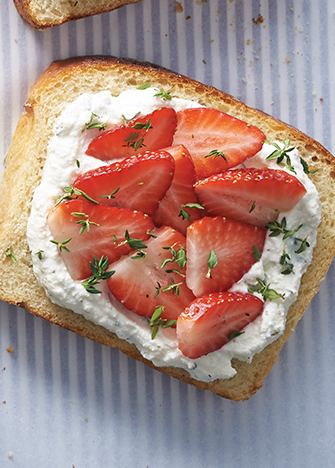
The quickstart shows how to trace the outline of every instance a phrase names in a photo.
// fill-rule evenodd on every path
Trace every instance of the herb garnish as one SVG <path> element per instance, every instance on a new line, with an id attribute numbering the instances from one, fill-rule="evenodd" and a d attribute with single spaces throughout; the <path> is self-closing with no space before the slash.
<path id="1" fill-rule="evenodd" d="M 265 301 L 280 298 L 284 299 L 285 294 L 280 294 L 276 291 L 274 289 L 270 289 L 269 286 L 271 285 L 267 285 L 264 281 L 257 277 L 258 285 L 249 285 L 248 292 L 251 293 L 256 292 L 260 293 L 263 297 Z"/>
<path id="2" fill-rule="evenodd" d="M 17 260 L 10 246 L 6 251 L 5 253 L 6 257 L 8 257 L 14 262 L 18 261 Z"/>
<path id="3" fill-rule="evenodd" d="M 82 283 L 83 287 L 90 293 L 95 294 L 99 294 L 102 292 L 95 288 L 95 285 L 99 284 L 100 280 L 105 280 L 110 278 L 115 272 L 114 270 L 110 271 L 107 271 L 109 264 L 108 257 L 101 256 L 100 260 L 98 262 L 96 257 L 93 255 L 93 262 L 90 262 L 90 267 L 93 274 L 92 276 Z"/>
<path id="4" fill-rule="evenodd" d="M 256 205 L 255 206 L 255 202 L 254 201 L 249 211 L 250 214 L 253 210 L 254 210 Z"/>
<path id="5" fill-rule="evenodd" d="M 156 298 L 160 292 L 161 288 L 161 285 L 158 281 L 157 284 L 159 286 L 155 287 L 156 291 L 155 296 L 154 294 L 154 298 Z"/>
<path id="6" fill-rule="evenodd" d="M 137 252 L 136 256 L 130 257 L 133 259 L 137 259 L 145 257 L 146 253 L 141 249 L 144 249 L 148 247 L 139 239 L 131 238 L 130 237 L 128 230 L 126 230 L 125 235 L 125 239 L 124 244 L 128 244 L 132 249 L 137 250 Z"/>
<path id="7" fill-rule="evenodd" d="M 280 224 L 278 221 L 276 221 L 267 223 L 265 227 L 269 229 L 272 232 L 268 235 L 271 237 L 276 237 L 280 235 L 281 234 L 283 234 L 283 239 L 285 239 L 295 234 L 303 225 L 301 224 L 294 230 L 287 230 L 286 228 L 287 222 L 286 224 L 286 219 L 284 216 Z"/>
<path id="8" fill-rule="evenodd" d="M 303 167 L 304 172 L 307 174 L 312 174 L 317 172 L 319 170 L 317 169 L 310 170 L 309 168 L 309 165 L 307 163 L 304 159 L 300 157 L 300 161 Z"/>
<path id="9" fill-rule="evenodd" d="M 79 232 L 80 236 L 85 230 L 86 229 L 88 233 L 90 230 L 90 225 L 100 226 L 99 225 L 99 224 L 92 221 L 89 221 L 89 217 L 87 214 L 78 212 L 72 212 L 71 215 L 75 217 L 81 218 L 85 218 L 87 219 L 80 220 L 75 223 L 81 225 L 81 227 Z"/>
<path id="10" fill-rule="evenodd" d="M 128 123 L 139 116 L 140 114 L 140 112 L 137 112 L 131 119 L 127 119 L 123 114 L 121 116 L 124 121 L 126 126 L 128 126 Z"/>
<path id="11" fill-rule="evenodd" d="M 63 190 L 65 194 L 58 197 L 55 203 L 55 207 L 56 206 L 62 202 L 63 200 L 67 200 L 76 199 L 80 196 L 81 196 L 87 200 L 92 202 L 96 204 L 98 204 L 99 203 L 81 190 L 73 187 L 72 183 L 69 187 L 64 187 Z"/>
<path id="12" fill-rule="evenodd" d="M 151 337 L 153 339 L 156 337 L 159 327 L 164 328 L 168 328 L 173 326 L 176 325 L 177 321 L 175 320 L 169 320 L 163 319 L 162 320 L 161 315 L 165 307 L 161 305 L 157 305 L 155 310 L 150 320 L 150 327 L 152 328 L 152 332 Z"/>
<path id="13" fill-rule="evenodd" d="M 185 266 L 187 261 L 186 251 L 184 247 L 182 246 L 181 245 L 179 251 L 178 251 L 176 256 L 176 260 L 178 264 L 181 269 L 184 269 Z"/>
<path id="14" fill-rule="evenodd" d="M 140 90 L 144 90 L 151 87 L 151 83 L 147 82 L 145 83 L 144 83 L 136 88 L 136 89 Z"/>
<path id="15" fill-rule="evenodd" d="M 180 206 L 181 209 L 179 214 L 178 217 L 182 217 L 183 221 L 185 219 L 188 221 L 190 221 L 190 214 L 183 208 L 195 208 L 199 209 L 204 210 L 204 207 L 197 203 L 189 203 L 181 205 Z"/>
<path id="16" fill-rule="evenodd" d="M 259 261 L 261 256 L 260 253 L 260 252 L 256 244 L 254 244 L 253 249 L 253 256 L 256 261 Z"/>
<path id="17" fill-rule="evenodd" d="M 42 260 L 44 251 L 40 249 L 36 254 L 38 256 L 39 260 Z"/>
<path id="18" fill-rule="evenodd" d="M 120 189 L 120 187 L 119 187 L 113 191 L 110 195 L 101 195 L 98 197 L 102 198 L 113 199 L 116 197 L 114 196 Z"/>
<path id="19" fill-rule="evenodd" d="M 55 240 L 50 240 L 50 242 L 57 245 L 59 249 L 60 252 L 64 251 L 63 250 L 67 252 L 70 252 L 69 248 L 65 245 L 67 244 L 73 239 L 71 238 L 68 239 L 62 242 L 58 242 Z"/>
<path id="20" fill-rule="evenodd" d="M 290 140 L 288 139 L 283 139 L 284 146 L 282 149 L 277 143 L 273 142 L 268 143 L 276 148 L 266 159 L 267 160 L 273 160 L 277 159 L 277 164 L 281 166 L 287 166 L 291 172 L 292 172 L 296 173 L 294 168 L 291 163 L 291 160 L 288 154 L 290 152 L 296 148 L 292 147 L 294 146 L 290 147 Z M 286 164 L 282 162 L 286 157 Z"/>
<path id="21" fill-rule="evenodd" d="M 172 291 L 172 295 L 175 294 L 176 294 L 177 299 L 179 296 L 179 288 L 183 283 L 184 285 L 184 281 L 179 283 L 175 283 L 173 278 L 170 278 L 171 282 L 171 284 L 162 289 L 162 292 L 171 291 Z"/>
<path id="22" fill-rule="evenodd" d="M 206 276 L 206 278 L 211 279 L 212 279 L 211 270 L 217 266 L 218 262 L 217 256 L 215 252 L 212 250 L 211 250 L 207 261 L 208 269 Z"/>
<path id="23" fill-rule="evenodd" d="M 281 257 L 280 258 L 280 263 L 284 268 L 281 272 L 281 274 L 286 275 L 293 273 L 293 268 L 295 266 L 287 261 L 290 260 L 290 256 L 284 251 Z"/>
<path id="24" fill-rule="evenodd" d="M 154 89 L 158 92 L 155 95 L 154 93 L 154 97 L 163 97 L 161 98 L 165 101 L 168 101 L 172 99 L 170 92 L 166 91 L 163 90 L 163 91 L 156 89 L 158 90 Z"/>
<path id="25" fill-rule="evenodd" d="M 94 118 L 98 117 L 98 115 L 92 112 L 91 115 L 90 120 L 88 123 L 87 122 L 82 130 L 83 133 L 86 129 L 87 130 L 98 128 L 100 130 L 98 131 L 106 130 L 106 123 L 94 122 L 93 123 Z"/>
<path id="26" fill-rule="evenodd" d="M 213 150 L 205 156 L 203 157 L 206 158 L 213 156 L 213 160 L 217 158 L 218 157 L 222 157 L 227 163 L 227 160 L 225 156 L 222 151 L 217 150 Z"/>
<path id="27" fill-rule="evenodd" d="M 231 332 L 228 336 L 228 341 L 229 341 L 239 336 L 245 332 L 237 331 L 239 330 L 235 330 Z"/>

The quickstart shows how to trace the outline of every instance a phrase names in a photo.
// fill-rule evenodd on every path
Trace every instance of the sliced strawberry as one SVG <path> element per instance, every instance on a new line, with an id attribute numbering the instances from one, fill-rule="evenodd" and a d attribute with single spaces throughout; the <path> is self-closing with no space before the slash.
<path id="1" fill-rule="evenodd" d="M 220 217 L 211 218 L 206 217 L 196 221 L 188 227 L 186 240 L 187 260 L 187 285 L 197 297 L 213 292 L 226 291 L 246 273 L 257 260 L 257 249 L 255 254 L 253 246 L 257 246 L 258 252 L 262 253 L 266 234 L 266 230 L 238 221 Z M 215 267 L 215 257 L 211 250 L 215 253 L 218 261 Z"/>
<path id="2" fill-rule="evenodd" d="M 102 204 L 141 211 L 152 216 L 158 206 L 158 202 L 163 198 L 172 181 L 174 170 L 174 161 L 170 154 L 164 151 L 148 151 L 143 153 L 130 157 L 119 163 L 116 163 L 87 172 L 76 179 L 73 184 L 74 188 L 81 190 L 90 197 Z"/>
<path id="3" fill-rule="evenodd" d="M 201 203 L 212 216 L 225 216 L 253 224 L 257 226 L 265 226 L 268 222 L 273 221 L 277 218 L 279 212 L 290 211 L 306 193 L 306 189 L 295 176 L 291 175 L 284 171 L 264 168 L 260 169 L 250 168 L 252 169 L 242 169 L 230 170 L 197 182 L 195 186 L 195 190 L 199 197 Z"/>
<path id="4" fill-rule="evenodd" d="M 164 308 L 161 318 L 173 321 L 195 297 L 185 284 L 185 270 L 175 261 L 170 261 L 163 265 L 165 260 L 174 258 L 172 247 L 177 255 L 181 248 L 185 248 L 185 236 L 169 227 L 161 227 L 154 233 L 156 237 L 149 240 L 145 243 L 148 248 L 144 249 L 145 257 L 134 258 L 133 254 L 122 258 L 112 266 L 115 273 L 107 282 L 110 290 L 115 297 L 124 304 L 127 309 L 132 310 L 141 316 L 151 317 L 157 306 L 161 304 Z M 180 274 L 169 271 L 171 270 L 179 270 Z M 170 286 L 170 290 L 162 291 Z M 173 284 L 180 286 L 173 288 Z"/>
<path id="5" fill-rule="evenodd" d="M 99 205 L 87 201 L 77 200 L 71 200 L 58 205 L 49 213 L 48 224 L 55 241 L 58 245 L 63 260 L 73 280 L 81 280 L 91 276 L 90 262 L 94 255 L 98 260 L 102 255 L 107 256 L 110 264 L 129 252 L 131 247 L 125 241 L 125 233 L 127 229 L 130 237 L 145 240 L 149 238 L 148 232 L 155 228 L 149 217 L 140 212 Z M 69 242 L 65 243 L 70 238 Z"/>
<path id="6" fill-rule="evenodd" d="M 158 226 L 168 225 L 178 230 L 184 235 L 186 235 L 186 229 L 189 224 L 195 220 L 201 218 L 202 214 L 198 208 L 191 207 L 183 205 L 192 204 L 199 204 L 198 198 L 194 191 L 193 186 L 196 180 L 196 177 L 193 163 L 188 152 L 184 146 L 180 145 L 163 149 L 172 155 L 175 161 L 175 170 L 173 180 L 171 186 L 167 191 L 154 214 L 154 223 Z M 183 217 L 180 213 L 183 207 L 186 212 Z M 190 216 L 190 221 L 186 218 Z"/>
<path id="7" fill-rule="evenodd" d="M 197 177 L 201 179 L 239 165 L 248 158 L 255 155 L 262 147 L 265 137 L 261 130 L 229 115 L 214 109 L 203 108 L 187 109 L 177 113 L 178 123 L 173 145 L 183 144 L 189 151 L 193 160 Z"/>
<path id="8" fill-rule="evenodd" d="M 207 295 L 193 301 L 178 318 L 177 323 L 177 328 L 178 346 L 182 353 L 191 359 L 195 359 L 219 349 L 232 339 L 240 334 L 244 328 L 263 312 L 263 302 L 255 296 L 248 294 L 222 292 Z"/>
<path id="9" fill-rule="evenodd" d="M 162 108 L 154 111 L 150 114 L 129 121 L 125 124 L 104 132 L 94 139 L 89 145 L 86 151 L 87 154 L 103 160 L 121 159 L 127 157 L 144 150 L 157 150 L 171 145 L 177 122 L 175 109 L 170 108 Z"/>

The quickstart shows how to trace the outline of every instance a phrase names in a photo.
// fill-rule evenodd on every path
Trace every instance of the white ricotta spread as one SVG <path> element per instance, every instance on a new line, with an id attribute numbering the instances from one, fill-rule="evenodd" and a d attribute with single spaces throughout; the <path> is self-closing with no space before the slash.
<path id="1" fill-rule="evenodd" d="M 157 90 L 150 88 L 145 90 L 129 90 L 113 98 L 107 90 L 94 95 L 84 94 L 68 106 L 57 120 L 48 148 L 48 154 L 41 183 L 35 192 L 28 227 L 28 242 L 32 253 L 34 272 L 39 282 L 53 302 L 67 308 L 116 333 L 118 337 L 136 345 L 143 356 L 158 366 L 173 366 L 187 369 L 193 378 L 204 381 L 211 381 L 218 378 L 232 378 L 236 372 L 231 363 L 232 358 L 248 361 L 284 332 L 287 310 L 297 297 L 301 278 L 311 261 L 316 239 L 316 229 L 320 222 L 321 210 L 318 194 L 315 187 L 303 171 L 297 150 L 290 152 L 290 157 L 299 179 L 307 189 L 307 193 L 292 211 L 280 214 L 279 223 L 285 215 L 288 229 L 294 229 L 303 224 L 297 235 L 303 239 L 307 238 L 310 245 L 302 254 L 295 253 L 299 245 L 292 236 L 283 241 L 282 236 L 272 237 L 267 236 L 262 257 L 231 290 L 247 293 L 249 285 L 256 285 L 259 277 L 285 297 L 266 301 L 262 315 L 246 327 L 245 332 L 218 350 L 194 360 L 185 357 L 178 348 L 175 329 L 160 329 L 155 339 L 151 340 L 151 331 L 148 320 L 128 311 L 111 296 L 106 285 L 102 284 L 102 294 L 89 294 L 80 283 L 72 280 L 59 254 L 57 246 L 50 242 L 52 238 L 47 222 L 47 214 L 54 205 L 55 200 L 78 175 L 107 163 L 84 154 L 89 142 L 100 133 L 97 129 L 82 131 L 91 118 L 92 112 L 98 116 L 95 120 L 108 125 L 123 123 L 122 114 L 129 120 L 140 111 L 144 115 L 162 106 L 173 107 L 176 111 L 191 107 L 201 107 L 197 103 L 175 98 L 165 102 L 159 97 L 153 97 Z M 266 157 L 274 151 L 273 145 L 264 144 L 263 149 L 256 155 L 245 162 L 244 167 L 270 167 L 278 169 L 277 161 L 266 161 Z M 294 264 L 294 272 L 288 275 L 281 274 L 283 268 L 278 262 L 284 250 L 291 258 L 290 263 Z M 42 258 L 37 254 L 43 250 Z"/>

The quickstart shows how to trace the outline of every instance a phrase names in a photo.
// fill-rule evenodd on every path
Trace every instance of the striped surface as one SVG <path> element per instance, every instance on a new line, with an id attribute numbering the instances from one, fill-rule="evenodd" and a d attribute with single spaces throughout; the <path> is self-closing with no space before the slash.
<path id="1" fill-rule="evenodd" d="M 0 466 L 35 467 L 120 467 L 139 468 L 188 467 L 197 468 L 236 467 L 240 468 L 287 467 L 333 467 L 335 463 L 335 401 L 333 394 L 335 375 L 334 267 L 332 267 L 319 293 L 283 350 L 263 389 L 247 402 L 239 403 L 224 400 L 208 392 L 201 391 L 153 371 L 113 350 L 84 339 L 41 320 L 20 309 L 0 303 Z M 5 154 L 30 87 L 52 60 L 75 55 L 108 54 L 153 62 L 219 88 L 297 127 L 319 141 L 330 151 L 335 152 L 335 78 L 335 0 L 277 0 L 259 2 L 255 0 L 183 0 L 177 13 L 175 2 L 170 0 L 147 0 L 98 17 L 89 18 L 41 32 L 33 30 L 22 21 L 10 0 L 0 0 L 0 143 L 1 153 Z M 8 346 L 15 348 L 12 355 L 5 350 Z M 261 14 L 264 23 L 256 21 Z"/>

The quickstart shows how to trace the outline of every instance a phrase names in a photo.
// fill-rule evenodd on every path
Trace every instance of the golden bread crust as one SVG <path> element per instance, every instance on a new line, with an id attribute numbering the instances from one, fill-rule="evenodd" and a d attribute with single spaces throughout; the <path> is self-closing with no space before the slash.
<path id="1" fill-rule="evenodd" d="M 249 399 L 262 385 L 263 381 L 275 362 L 281 348 L 293 331 L 323 279 L 335 254 L 335 207 L 334 203 L 335 183 L 335 164 L 333 156 L 320 144 L 297 130 L 259 111 L 250 108 L 219 90 L 150 64 L 101 56 L 97 57 L 82 57 L 55 62 L 44 72 L 31 89 L 25 106 L 26 112 L 21 116 L 7 155 L 5 172 L 1 183 L 0 204 L 0 299 L 26 308 L 31 312 L 56 324 L 105 345 L 117 348 L 126 354 L 150 366 L 197 387 L 208 389 L 224 397 L 239 400 Z M 32 269 L 31 256 L 37 253 L 27 251 L 26 228 L 33 192 L 39 183 L 54 122 L 66 106 L 84 92 L 97 92 L 107 89 L 114 95 L 130 87 L 136 87 L 148 81 L 154 86 L 171 90 L 171 95 L 197 101 L 202 104 L 228 113 L 260 128 L 270 140 L 289 138 L 292 145 L 297 146 L 302 156 L 310 166 L 317 167 L 319 171 L 310 175 L 319 192 L 322 205 L 322 217 L 312 263 L 303 277 L 297 301 L 289 309 L 286 329 L 282 336 L 255 356 L 251 364 L 233 359 L 237 373 L 233 378 L 206 383 L 191 378 L 187 371 L 171 367 L 157 367 L 143 358 L 135 347 L 107 330 L 88 321 L 83 317 L 50 302 L 42 288 L 38 285 Z M 5 253 L 8 248 L 12 249 L 17 259 L 14 263 Z"/>

